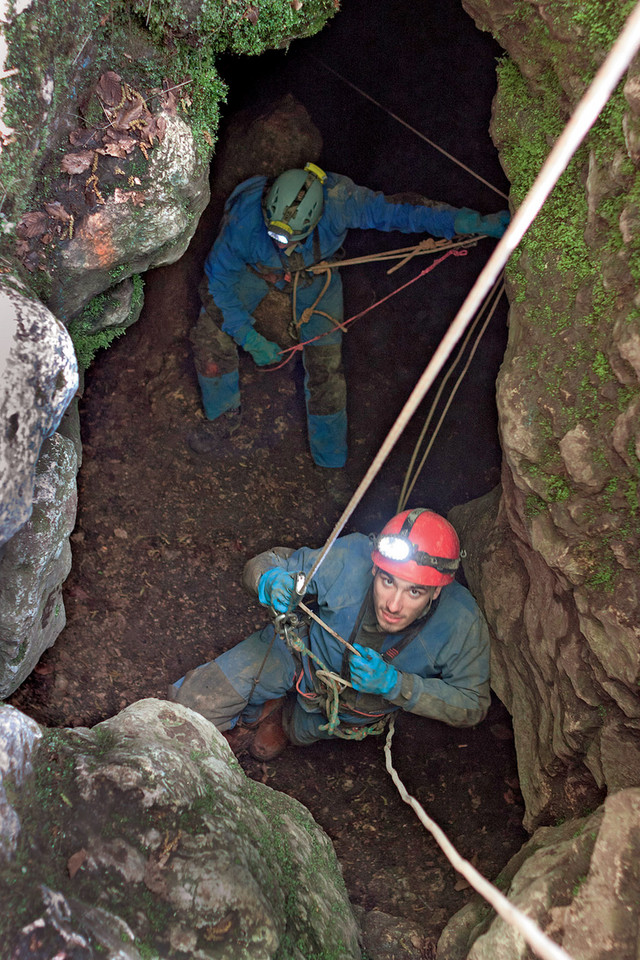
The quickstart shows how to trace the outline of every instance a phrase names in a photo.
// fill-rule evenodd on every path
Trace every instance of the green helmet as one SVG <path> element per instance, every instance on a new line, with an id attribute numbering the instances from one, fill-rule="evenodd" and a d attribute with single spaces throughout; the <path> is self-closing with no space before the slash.
<path id="1" fill-rule="evenodd" d="M 263 212 L 269 235 L 275 240 L 282 243 L 294 242 L 305 238 L 311 233 L 321 217 L 323 208 L 323 183 L 326 178 L 325 172 L 313 163 L 307 163 L 304 169 L 291 169 L 278 176 L 267 193 L 263 206 Z"/>

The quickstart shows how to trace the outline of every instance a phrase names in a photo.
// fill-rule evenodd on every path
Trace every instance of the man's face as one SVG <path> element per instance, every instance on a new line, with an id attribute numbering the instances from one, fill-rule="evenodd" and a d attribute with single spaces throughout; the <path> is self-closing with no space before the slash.
<path id="1" fill-rule="evenodd" d="M 425 613 L 431 601 L 438 597 L 442 587 L 423 586 L 396 577 L 374 566 L 373 596 L 375 614 L 379 626 L 385 633 L 397 633 L 404 630 Z"/>

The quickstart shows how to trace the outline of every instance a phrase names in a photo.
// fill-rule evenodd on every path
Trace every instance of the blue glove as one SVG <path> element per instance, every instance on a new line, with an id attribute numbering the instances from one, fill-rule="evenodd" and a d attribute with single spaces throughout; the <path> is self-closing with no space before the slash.
<path id="1" fill-rule="evenodd" d="M 504 233 L 510 221 L 509 211 L 504 210 L 483 217 L 476 211 L 466 208 L 461 208 L 456 215 L 454 222 L 454 229 L 457 234 L 484 234 L 499 239 Z"/>
<path id="2" fill-rule="evenodd" d="M 351 680 L 355 689 L 359 691 L 387 696 L 397 684 L 399 679 L 399 673 L 393 666 L 385 662 L 380 654 L 370 648 L 354 643 L 355 648 L 359 651 L 359 655 L 352 654 L 350 660 Z"/>
<path id="3" fill-rule="evenodd" d="M 241 345 L 252 357 L 259 366 L 267 365 L 275 362 L 280 359 L 280 349 L 278 345 L 268 340 L 258 333 L 251 327 Z"/>
<path id="4" fill-rule="evenodd" d="M 258 585 L 258 599 L 263 605 L 272 607 L 278 613 L 287 613 L 293 605 L 293 600 L 298 598 L 295 588 L 295 579 L 294 575 L 281 568 L 276 567 L 265 572 L 260 578 Z"/>

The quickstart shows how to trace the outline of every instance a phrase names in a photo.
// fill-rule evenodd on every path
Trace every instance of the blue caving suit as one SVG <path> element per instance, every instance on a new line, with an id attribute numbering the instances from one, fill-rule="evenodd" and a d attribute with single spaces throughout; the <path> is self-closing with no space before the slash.
<path id="1" fill-rule="evenodd" d="M 346 737 L 400 709 L 462 727 L 475 725 L 485 717 L 490 701 L 489 674 L 489 638 L 486 622 L 470 592 L 455 581 L 443 588 L 431 614 L 407 628 L 416 635 L 391 661 L 400 678 L 387 697 L 347 689 L 345 703 L 340 695 L 340 729 Z M 240 718 L 249 724 L 258 718 L 263 702 L 294 693 L 293 708 L 285 712 L 285 728 L 292 743 L 302 745 L 330 737 L 322 704 L 322 685 L 314 677 L 317 666 L 307 655 L 292 652 L 269 624 L 214 660 L 193 670 L 169 689 L 170 697 L 203 714 L 224 731 L 232 728 Z M 371 599 L 373 579 L 370 538 L 356 533 L 337 540 L 306 589 L 317 598 L 318 616 L 341 637 L 385 653 L 402 646 L 403 633 L 385 634 L 377 625 Z M 255 594 L 260 575 L 276 565 L 292 573 L 310 571 L 319 552 L 305 547 L 294 551 L 279 547 L 261 554 L 246 565 L 242 583 Z M 304 643 L 328 669 L 349 679 L 344 646 L 313 620 Z M 354 636 L 354 625 L 361 623 Z"/>
<path id="2" fill-rule="evenodd" d="M 201 287 L 203 309 L 191 339 L 194 344 L 195 361 L 206 417 L 211 420 L 240 406 L 237 345 L 243 345 L 254 324 L 253 312 L 272 288 L 292 294 L 291 273 L 336 254 L 351 228 L 431 234 L 436 237 L 450 238 L 455 235 L 454 222 L 458 208 L 416 197 L 390 197 L 355 184 L 348 177 L 329 172 L 323 185 L 325 209 L 312 235 L 300 242 L 290 256 L 279 250 L 268 234 L 263 217 L 262 200 L 269 181 L 258 175 L 240 184 L 227 199 L 221 230 L 205 262 L 205 283 Z M 304 348 L 305 388 L 309 440 L 313 460 L 321 466 L 338 468 L 344 465 L 347 455 L 346 389 L 341 358 L 341 331 L 322 312 L 339 322 L 343 321 L 343 295 L 340 274 L 334 270 L 328 287 L 311 318 L 300 328 L 301 341 L 327 333 L 321 340 Z M 304 273 L 296 291 L 296 320 L 299 324 L 303 311 L 313 305 L 321 292 L 327 276 Z"/>

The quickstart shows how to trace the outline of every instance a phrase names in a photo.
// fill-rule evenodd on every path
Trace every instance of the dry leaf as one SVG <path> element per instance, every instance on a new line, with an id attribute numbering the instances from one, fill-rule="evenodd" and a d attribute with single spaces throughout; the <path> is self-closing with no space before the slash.
<path id="1" fill-rule="evenodd" d="M 259 9 L 253 5 L 249 5 L 243 15 L 243 17 L 249 20 L 253 25 L 257 24 L 259 16 Z"/>
<path id="2" fill-rule="evenodd" d="M 290 5 L 292 9 L 296 12 L 298 11 L 302 8 L 303 4 L 300 0 L 291 0 Z"/>
<path id="3" fill-rule="evenodd" d="M 122 528 L 114 528 L 114 536 L 120 539 L 128 539 L 128 534 L 126 530 Z"/>
<path id="4" fill-rule="evenodd" d="M 17 236 L 21 239 L 25 239 L 39 236 L 45 232 L 47 227 L 47 219 L 45 213 L 41 211 L 33 211 L 25 214 L 17 226 L 16 231 Z"/>
<path id="5" fill-rule="evenodd" d="M 67 222 L 71 219 L 71 215 L 61 203 L 57 201 L 44 203 L 45 210 L 49 216 L 54 218 L 63 222 Z"/>
<path id="6" fill-rule="evenodd" d="M 72 880 L 87 858 L 87 854 L 86 849 L 82 848 L 70 857 L 67 863 L 67 869 L 70 877 Z"/>
<path id="7" fill-rule="evenodd" d="M 115 119 L 113 125 L 116 130 L 127 130 L 133 122 L 140 120 L 147 111 L 143 100 L 137 100 L 132 103 L 130 102 L 119 110 Z"/>
<path id="8" fill-rule="evenodd" d="M 60 165 L 62 172 L 67 173 L 71 175 L 85 172 L 90 168 L 93 161 L 94 151 L 82 151 L 77 153 L 70 153 L 65 155 L 62 160 Z"/>
<path id="9" fill-rule="evenodd" d="M 163 108 L 166 113 L 171 116 L 176 116 L 177 112 L 177 100 L 173 89 L 166 89 L 163 91 L 162 100 Z M 169 86 L 169 82 L 166 80 L 162 81 Z"/>
<path id="10" fill-rule="evenodd" d="M 124 137 L 117 141 L 108 143 L 102 147 L 97 149 L 97 153 L 123 159 L 135 149 L 137 141 L 130 137 Z"/>
<path id="11" fill-rule="evenodd" d="M 95 129 L 89 130 L 78 128 L 69 133 L 69 142 L 74 146 L 86 147 L 90 141 L 100 142 L 101 136 L 100 132 Z"/>
<path id="12" fill-rule="evenodd" d="M 125 203 L 130 201 L 134 204 L 132 205 L 141 207 L 144 206 L 145 196 L 144 192 L 138 191 L 125 191 L 117 187 L 114 192 L 114 202 L 117 204 Z"/>
<path id="13" fill-rule="evenodd" d="M 106 71 L 100 78 L 96 87 L 96 92 L 104 104 L 109 107 L 113 107 L 120 103 L 122 95 L 121 77 L 113 71 Z"/>
<path id="14" fill-rule="evenodd" d="M 454 886 L 454 891 L 460 891 L 466 889 L 470 887 L 470 885 L 467 880 L 462 877 L 460 877 L 456 882 Z"/>

